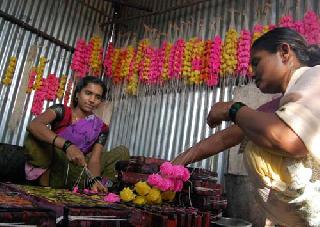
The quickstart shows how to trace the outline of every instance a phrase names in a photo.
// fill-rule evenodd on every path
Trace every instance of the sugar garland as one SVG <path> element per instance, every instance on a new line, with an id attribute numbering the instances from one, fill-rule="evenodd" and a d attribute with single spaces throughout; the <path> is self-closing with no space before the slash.
<path id="1" fill-rule="evenodd" d="M 3 80 L 2 81 L 3 84 L 7 86 L 11 85 L 13 76 L 16 68 L 17 58 L 15 56 L 11 56 L 9 59 L 9 63 L 5 73 L 5 76 Z"/>

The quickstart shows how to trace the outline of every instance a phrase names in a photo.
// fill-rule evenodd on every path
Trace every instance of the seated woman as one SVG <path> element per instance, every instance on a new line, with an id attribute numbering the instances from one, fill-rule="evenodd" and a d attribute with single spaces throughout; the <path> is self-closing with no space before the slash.
<path id="1" fill-rule="evenodd" d="M 114 181 L 116 176 L 115 167 L 115 163 L 119 160 L 125 160 L 129 159 L 129 153 L 127 148 L 120 146 L 108 152 L 103 152 L 109 127 L 98 117 L 93 112 L 105 98 L 106 94 L 106 87 L 100 79 L 92 76 L 87 76 L 80 80 L 75 88 L 72 101 L 72 107 L 60 104 L 56 104 L 50 107 L 40 115 L 33 119 L 27 128 L 29 132 L 24 144 L 25 151 L 28 159 L 25 166 L 26 178 L 31 181 L 39 180 L 39 184 L 43 186 L 50 186 L 54 188 L 72 188 L 80 175 L 84 167 L 87 167 L 93 176 L 93 181 L 84 174 L 79 182 L 80 187 L 86 186 L 101 192 L 106 192 L 106 188 L 101 185 L 102 176 Z M 50 130 L 47 125 L 51 126 Z"/>

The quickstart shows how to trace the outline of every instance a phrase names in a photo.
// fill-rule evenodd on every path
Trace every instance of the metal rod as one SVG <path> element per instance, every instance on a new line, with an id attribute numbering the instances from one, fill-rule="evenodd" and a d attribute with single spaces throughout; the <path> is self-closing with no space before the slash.
<path id="1" fill-rule="evenodd" d="M 111 24 L 115 24 L 122 23 L 126 21 L 137 19 L 145 17 L 149 17 L 150 16 L 163 14 L 165 13 L 179 9 L 180 9 L 195 5 L 209 1 L 212 1 L 210 0 L 200 0 L 196 1 L 184 4 L 178 6 L 170 7 L 170 8 L 159 11 L 149 13 L 141 15 L 133 16 L 121 19 L 117 19 L 110 21 L 106 22 L 101 26 L 105 26 Z"/>
<path id="2" fill-rule="evenodd" d="M 78 0 L 79 3 L 87 7 L 88 8 L 89 8 L 103 15 L 108 18 L 112 18 L 112 17 L 108 15 L 102 10 L 96 8 L 92 6 L 88 3 L 87 3 L 83 0 Z"/>
<path id="3" fill-rule="evenodd" d="M 144 6 L 131 3 L 119 0 L 104 0 L 115 4 L 118 4 L 132 8 L 149 12 L 153 12 L 153 10 L 149 8 L 145 7 Z"/>
<path id="4" fill-rule="evenodd" d="M 4 18 L 4 19 L 25 29 L 47 40 L 59 46 L 68 51 L 74 52 L 74 48 L 71 46 L 65 43 L 42 31 L 15 17 L 6 13 L 5 12 L 0 10 L 0 17 Z"/>

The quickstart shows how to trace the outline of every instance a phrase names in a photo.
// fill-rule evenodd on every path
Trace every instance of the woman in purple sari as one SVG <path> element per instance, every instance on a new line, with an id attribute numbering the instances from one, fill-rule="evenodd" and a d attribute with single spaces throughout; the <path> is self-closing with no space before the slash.
<path id="1" fill-rule="evenodd" d="M 106 189 L 97 181 L 101 181 L 103 177 L 111 180 L 115 180 L 116 173 L 114 168 L 117 161 L 129 159 L 128 149 L 123 146 L 120 146 L 108 152 L 103 152 L 109 127 L 98 117 L 93 112 L 105 98 L 106 94 L 106 87 L 100 79 L 91 76 L 87 76 L 80 80 L 75 89 L 72 101 L 72 107 L 60 104 L 56 104 L 50 107 L 43 113 L 34 119 L 32 121 L 28 127 L 29 134 L 26 139 L 24 145 L 28 160 L 25 167 L 26 176 L 27 180 L 33 181 L 38 180 L 39 184 L 43 186 L 50 186 L 56 188 L 71 188 L 75 183 L 84 167 L 87 167 L 94 177 L 92 181 L 83 176 L 79 183 L 81 187 L 84 184 L 92 188 L 90 189 L 104 192 Z M 51 129 L 47 126 L 50 125 Z"/>

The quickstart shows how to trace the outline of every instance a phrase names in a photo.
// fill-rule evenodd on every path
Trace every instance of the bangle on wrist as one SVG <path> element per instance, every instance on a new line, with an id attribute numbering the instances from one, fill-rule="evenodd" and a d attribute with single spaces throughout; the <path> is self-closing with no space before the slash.
<path id="1" fill-rule="evenodd" d="M 247 106 L 244 103 L 240 102 L 237 102 L 233 103 L 229 110 L 229 117 L 232 122 L 236 123 L 235 120 L 236 122 L 236 117 L 237 113 L 242 107 Z"/>
<path id="2" fill-rule="evenodd" d="M 55 135 L 54 139 L 52 141 L 52 146 L 55 147 L 55 142 L 58 136 L 59 135 Z"/>
<path id="3" fill-rule="evenodd" d="M 67 139 L 63 145 L 62 149 L 65 153 L 66 152 L 68 148 L 72 145 L 74 144 L 70 141 L 68 140 Z"/>

